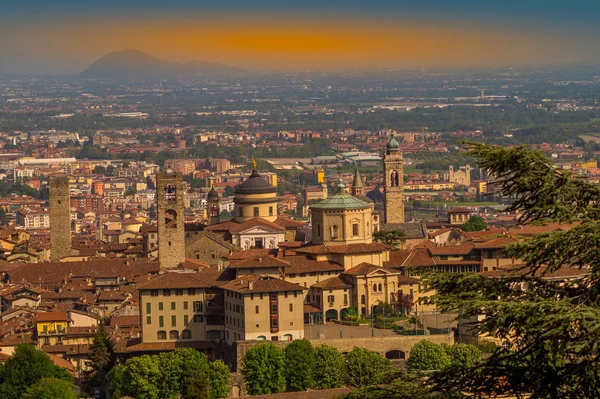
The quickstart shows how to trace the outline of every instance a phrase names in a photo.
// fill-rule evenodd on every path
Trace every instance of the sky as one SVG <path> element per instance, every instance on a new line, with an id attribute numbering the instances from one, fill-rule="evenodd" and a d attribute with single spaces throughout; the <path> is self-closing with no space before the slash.
<path id="1" fill-rule="evenodd" d="M 332 0 L 277 1 L 273 0 L 103 0 L 0 0 L 0 72 L 45 73 L 78 73 L 108 52 L 135 48 L 156 57 L 181 62 L 200 60 L 217 62 L 252 70 L 444 69 L 600 64 L 600 47 L 596 42 L 600 34 L 600 1 L 510 0 Z"/>

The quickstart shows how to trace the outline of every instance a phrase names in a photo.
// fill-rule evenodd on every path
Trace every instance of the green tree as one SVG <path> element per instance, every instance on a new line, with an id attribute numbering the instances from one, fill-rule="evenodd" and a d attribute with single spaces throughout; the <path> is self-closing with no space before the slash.
<path id="1" fill-rule="evenodd" d="M 426 380 L 423 376 L 412 372 L 401 372 L 396 374 L 384 385 L 370 386 L 363 388 L 354 390 L 343 397 L 346 399 L 439 399 L 443 398 L 446 399 L 463 398 L 462 396 L 454 395 L 446 392 L 442 395 L 431 392 L 427 385 Z"/>
<path id="2" fill-rule="evenodd" d="M 461 226 L 461 230 L 468 232 L 481 231 L 486 229 L 487 225 L 481 216 L 475 215 L 474 215 L 470 217 L 468 221 Z"/>
<path id="3" fill-rule="evenodd" d="M 119 398 L 125 396 L 127 387 L 126 386 L 126 382 L 124 378 L 125 372 L 125 364 L 117 364 L 108 372 L 106 376 L 108 381 L 112 396 Z"/>
<path id="4" fill-rule="evenodd" d="M 322 345 L 314 349 L 315 366 L 313 371 L 314 387 L 316 389 L 326 389 L 342 387 L 344 382 L 344 376 L 345 360 L 344 356 L 337 348 L 326 345 Z"/>
<path id="5" fill-rule="evenodd" d="M 482 352 L 476 346 L 472 345 L 459 343 L 456 343 L 452 345 L 444 345 L 443 347 L 450 358 L 452 367 L 473 367 L 477 365 L 481 362 L 481 358 Z"/>
<path id="6" fill-rule="evenodd" d="M 72 378 L 64 369 L 54 365 L 50 358 L 44 353 L 38 350 L 32 344 L 20 344 L 15 347 L 15 352 L 6 362 L 3 373 L 3 380 L 0 386 L 0 397 L 4 399 L 19 399 L 26 391 L 31 386 L 43 378 L 56 378 L 64 380 L 72 384 Z"/>
<path id="7" fill-rule="evenodd" d="M 7 224 L 8 222 L 8 220 L 5 212 L 4 209 L 0 208 L 0 226 L 3 226 Z"/>
<path id="8" fill-rule="evenodd" d="M 177 353 L 173 352 L 164 352 L 155 356 L 160 372 L 157 381 L 157 386 L 160 398 L 176 398 L 181 390 L 181 373 L 182 369 L 181 364 L 181 360 Z"/>
<path id="9" fill-rule="evenodd" d="M 200 371 L 194 371 L 190 373 L 185 382 L 183 396 L 184 399 L 212 399 L 213 397 L 211 393 L 209 385 L 206 378 L 205 374 Z"/>
<path id="10" fill-rule="evenodd" d="M 479 159 L 479 167 L 488 171 L 500 193 L 514 199 L 507 212 L 520 214 L 519 222 L 535 224 L 578 222 L 571 228 L 542 234 L 503 248 L 508 257 L 518 259 L 523 266 L 492 277 L 482 274 L 433 274 L 427 278 L 426 285 L 436 291 L 434 300 L 440 312 L 458 312 L 459 320 L 480 320 L 474 325 L 475 333 L 487 335 L 504 343 L 478 365 L 461 369 L 449 369 L 434 375 L 430 380 L 435 390 L 441 392 L 454 387 L 472 396 L 520 396 L 531 394 L 536 398 L 596 398 L 600 389 L 600 358 L 597 350 L 600 339 L 600 259 L 598 251 L 600 239 L 600 187 L 577 177 L 567 170 L 556 168 L 542 152 L 529 150 L 523 146 L 508 149 L 472 143 L 469 153 Z M 562 270 L 559 275 L 574 276 L 568 280 L 552 278 L 557 270 Z"/>
<path id="11" fill-rule="evenodd" d="M 410 352 L 410 356 L 407 361 L 408 368 L 412 370 L 441 370 L 451 365 L 451 359 L 444 347 L 440 345 L 427 340 L 422 340 L 413 346 Z"/>
<path id="12" fill-rule="evenodd" d="M 221 360 L 217 360 L 210 363 L 210 371 L 209 375 L 210 387 L 210 391 L 213 398 L 224 398 L 228 397 L 231 391 L 231 373 L 228 366 Z"/>
<path id="13" fill-rule="evenodd" d="M 209 376 L 211 372 L 210 365 L 208 358 L 205 354 L 191 348 L 179 348 L 173 352 L 177 357 L 179 361 L 180 372 L 179 379 L 180 386 L 184 386 L 188 378 L 193 372 L 197 371 L 201 372 L 205 376 Z"/>
<path id="14" fill-rule="evenodd" d="M 351 387 L 360 388 L 383 383 L 386 377 L 391 372 L 391 362 L 376 352 L 361 348 L 356 347 L 346 355 L 346 384 Z"/>
<path id="15" fill-rule="evenodd" d="M 310 341 L 306 339 L 292 341 L 284 350 L 285 356 L 285 367 L 286 389 L 289 391 L 301 391 L 313 386 L 313 371 L 315 368 L 314 350 Z"/>
<path id="16" fill-rule="evenodd" d="M 43 378 L 28 388 L 26 392 L 21 397 L 21 399 L 76 399 L 77 397 L 75 390 L 73 388 L 73 383 L 68 381 L 54 378 Z"/>
<path id="17" fill-rule="evenodd" d="M 155 399 L 159 398 L 160 391 L 158 386 L 161 373 L 157 357 L 148 355 L 144 355 L 139 357 L 135 357 L 127 360 L 125 364 L 125 369 L 123 374 L 123 378 L 126 382 L 125 387 L 126 394 L 134 397 L 137 399 Z"/>
<path id="18" fill-rule="evenodd" d="M 399 250 L 399 244 L 406 242 L 406 235 L 403 231 L 395 230 L 389 231 L 385 231 L 379 230 L 373 234 L 373 239 L 376 241 L 390 246 L 392 251 L 396 251 Z"/>
<path id="19" fill-rule="evenodd" d="M 242 360 L 242 374 L 246 380 L 248 393 L 252 395 L 267 394 L 282 392 L 286 382 L 284 373 L 285 361 L 285 355 L 282 349 L 271 343 L 262 343 L 251 348 L 247 351 Z"/>
<path id="20" fill-rule="evenodd" d="M 111 339 L 106 332 L 104 325 L 101 324 L 98 331 L 94 336 L 93 342 L 89 349 L 89 356 L 93 363 L 94 371 L 101 372 L 110 369 L 115 357 L 114 350 L 114 345 Z"/>

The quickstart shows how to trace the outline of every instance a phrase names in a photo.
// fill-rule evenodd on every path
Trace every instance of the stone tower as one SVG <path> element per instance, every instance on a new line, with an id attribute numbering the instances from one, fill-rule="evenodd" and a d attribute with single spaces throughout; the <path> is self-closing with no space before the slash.
<path id="1" fill-rule="evenodd" d="M 181 173 L 158 173 L 157 178 L 157 207 L 158 229 L 158 247 L 160 267 L 165 269 L 178 267 L 185 259 L 184 215 L 183 196 L 183 179 Z"/>
<path id="2" fill-rule="evenodd" d="M 351 188 L 351 192 L 353 196 L 362 195 L 364 194 L 364 188 L 358 167 L 356 167 L 353 184 Z"/>
<path id="3" fill-rule="evenodd" d="M 49 203 L 50 209 L 50 221 L 51 261 L 58 261 L 63 258 L 71 255 L 71 229 L 70 206 L 70 187 L 68 177 L 52 177 L 50 180 Z"/>
<path id="4" fill-rule="evenodd" d="M 219 196 L 212 183 L 212 178 L 211 181 L 211 189 L 207 195 L 207 207 L 208 225 L 212 226 L 220 223 L 220 215 Z"/>
<path id="5" fill-rule="evenodd" d="M 393 135 L 387 145 L 383 161 L 384 165 L 384 197 L 385 223 L 404 223 L 403 169 L 403 157 L 399 148 L 399 144 Z"/>

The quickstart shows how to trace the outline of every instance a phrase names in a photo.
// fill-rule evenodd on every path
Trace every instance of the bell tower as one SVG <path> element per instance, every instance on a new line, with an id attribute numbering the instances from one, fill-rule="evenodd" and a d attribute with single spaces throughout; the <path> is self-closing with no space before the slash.
<path id="1" fill-rule="evenodd" d="M 217 192 L 214 188 L 212 177 L 211 179 L 211 189 L 207 195 L 207 207 L 208 225 L 211 226 L 220 223 L 220 215 L 219 196 Z"/>
<path id="2" fill-rule="evenodd" d="M 159 262 L 161 268 L 175 268 L 185 261 L 184 213 L 183 198 L 183 178 L 181 173 L 158 173 L 157 178 L 157 203 Z"/>
<path id="3" fill-rule="evenodd" d="M 384 199 L 385 223 L 404 223 L 404 219 L 403 172 L 403 165 L 404 163 L 402 154 L 399 148 L 399 144 L 393 134 L 387 145 L 383 161 L 384 165 Z"/>

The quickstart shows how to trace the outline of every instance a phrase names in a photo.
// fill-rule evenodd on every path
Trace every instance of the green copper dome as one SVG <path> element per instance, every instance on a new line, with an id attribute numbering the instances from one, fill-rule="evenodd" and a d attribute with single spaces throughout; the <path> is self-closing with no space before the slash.
<path id="1" fill-rule="evenodd" d="M 326 199 L 320 201 L 310 206 L 311 209 L 327 209 L 332 210 L 341 209 L 363 209 L 370 208 L 370 204 L 356 197 L 351 195 L 344 192 L 345 187 L 340 178 L 340 182 L 337 186 L 337 190 L 336 194 Z"/>
<path id="2" fill-rule="evenodd" d="M 387 150 L 390 151 L 398 151 L 399 149 L 399 144 L 394 135 L 392 134 L 390 139 L 387 145 Z"/>

